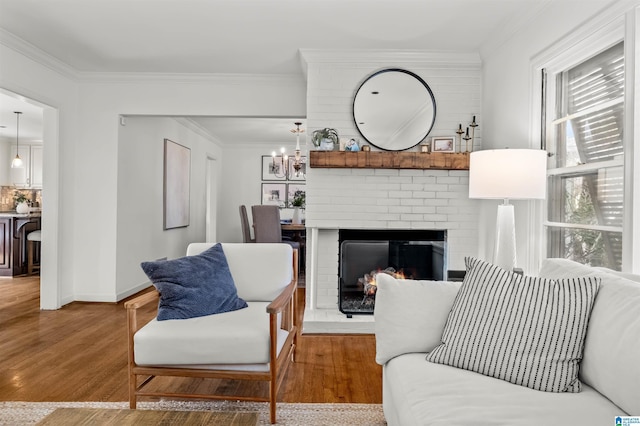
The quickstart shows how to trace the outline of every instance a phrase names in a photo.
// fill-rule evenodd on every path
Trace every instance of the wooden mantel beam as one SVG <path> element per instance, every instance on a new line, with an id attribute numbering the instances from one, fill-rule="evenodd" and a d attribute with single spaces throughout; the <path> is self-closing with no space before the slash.
<path id="1" fill-rule="evenodd" d="M 428 153 L 403 151 L 399 152 L 375 151 L 366 152 L 326 151 L 309 151 L 310 165 L 314 168 L 370 168 L 393 169 L 428 169 L 451 170 L 469 170 L 469 153 L 432 152 Z"/>

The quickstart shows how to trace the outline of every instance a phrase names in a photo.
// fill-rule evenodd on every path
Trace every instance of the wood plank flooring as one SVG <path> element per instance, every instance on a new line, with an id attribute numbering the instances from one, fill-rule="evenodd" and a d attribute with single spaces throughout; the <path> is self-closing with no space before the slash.
<path id="1" fill-rule="evenodd" d="M 0 401 L 128 401 L 127 377 L 126 314 L 123 303 L 90 303 L 74 302 L 56 311 L 39 311 L 39 281 L 38 277 L 0 278 Z M 375 340 L 373 335 L 303 335 L 300 342 L 297 362 L 290 366 L 277 399 L 282 402 L 327 403 L 381 403 L 381 367 L 375 364 Z M 255 388 L 263 385 L 223 380 L 183 379 L 168 379 L 170 385 L 199 392 L 248 394 L 268 390 Z M 298 290 L 299 317 L 303 316 L 304 288 Z"/>

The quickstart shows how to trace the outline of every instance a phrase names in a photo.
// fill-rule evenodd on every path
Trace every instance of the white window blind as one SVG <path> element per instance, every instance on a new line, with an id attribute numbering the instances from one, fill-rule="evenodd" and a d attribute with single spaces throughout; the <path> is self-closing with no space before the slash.
<path id="1" fill-rule="evenodd" d="M 623 133 L 624 98 L 624 61 L 623 44 L 619 43 L 595 56 L 556 75 L 555 114 L 552 123 L 552 153 L 549 168 L 549 186 L 547 230 L 548 256 L 553 257 L 564 257 L 594 266 L 605 266 L 617 270 L 621 270 L 622 254 L 622 242 L 624 174 L 623 163 L 624 156 Z"/>

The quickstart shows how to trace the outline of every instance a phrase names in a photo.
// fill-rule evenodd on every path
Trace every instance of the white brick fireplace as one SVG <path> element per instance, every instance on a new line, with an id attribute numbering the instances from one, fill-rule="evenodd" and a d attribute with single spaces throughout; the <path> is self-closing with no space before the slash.
<path id="1" fill-rule="evenodd" d="M 468 171 L 442 170 L 403 170 L 393 169 L 307 168 L 307 202 L 306 211 L 307 239 L 306 304 L 303 331 L 307 333 L 373 333 L 373 315 L 355 315 L 349 319 L 338 310 L 338 229 L 423 229 L 447 231 L 447 270 L 464 270 L 464 256 L 478 254 L 478 201 L 468 200 Z M 475 149 L 480 148 L 482 124 L 480 106 L 480 61 L 476 55 L 418 52 L 321 52 L 303 50 L 302 54 L 307 73 L 307 135 L 317 128 L 332 127 L 337 129 L 341 137 L 355 137 L 366 143 L 358 133 L 353 122 L 351 106 L 356 88 L 369 75 L 383 68 L 404 68 L 421 76 L 431 88 L 435 96 L 437 108 L 435 126 L 428 136 L 454 136 L 459 123 L 466 126 L 474 115 L 481 126 L 476 129 Z"/>

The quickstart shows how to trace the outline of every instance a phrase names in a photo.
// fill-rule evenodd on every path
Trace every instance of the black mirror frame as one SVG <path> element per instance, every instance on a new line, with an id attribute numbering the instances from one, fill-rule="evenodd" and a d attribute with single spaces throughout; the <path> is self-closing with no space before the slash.
<path id="1" fill-rule="evenodd" d="M 354 95 L 352 105 L 352 117 L 356 127 L 361 136 L 370 144 L 381 150 L 388 151 L 404 151 L 413 148 L 421 143 L 430 133 L 435 123 L 437 109 L 436 105 L 436 101 L 432 91 L 428 84 L 418 75 L 410 71 L 399 68 L 388 68 L 377 71 L 366 77 L 358 87 Z M 422 137 L 414 144 L 406 148 L 398 149 L 390 149 L 378 145 L 366 137 L 359 126 L 355 116 L 355 105 L 357 96 L 364 84 L 365 84 L 373 78 L 379 75 L 388 72 L 401 72 L 410 75 L 423 85 L 430 97 L 433 105 L 433 117 L 428 128 Z"/>

